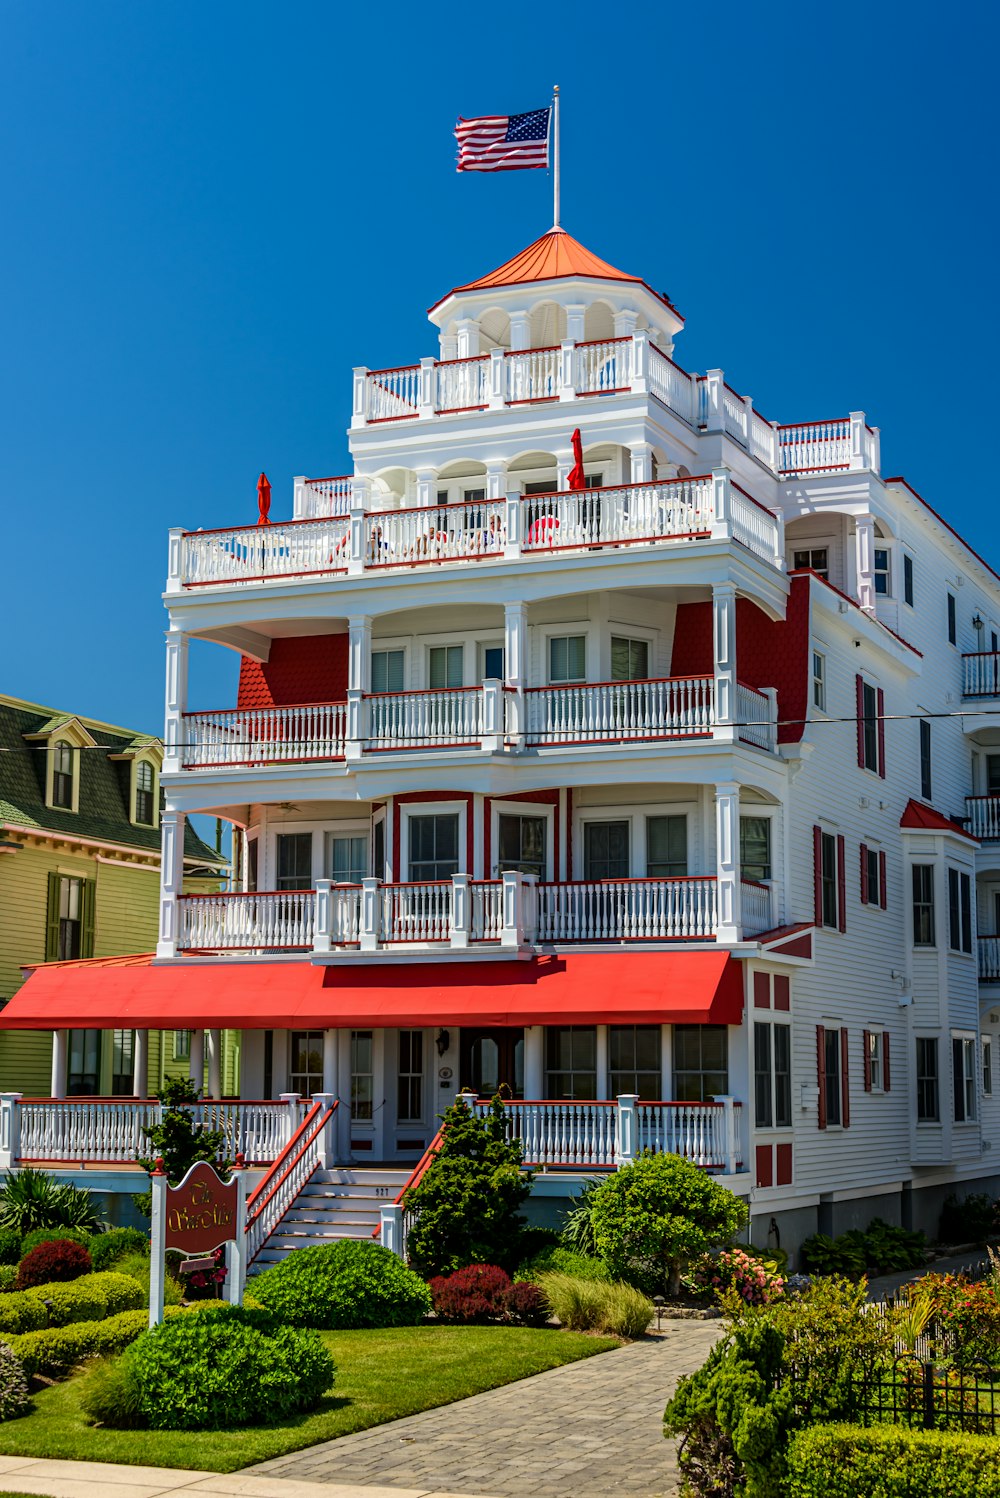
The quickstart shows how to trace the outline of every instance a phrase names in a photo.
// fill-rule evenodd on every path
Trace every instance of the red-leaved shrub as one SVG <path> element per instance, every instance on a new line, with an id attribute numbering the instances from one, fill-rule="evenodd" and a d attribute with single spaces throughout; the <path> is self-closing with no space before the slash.
<path id="1" fill-rule="evenodd" d="M 432 1294 L 433 1308 L 441 1321 L 471 1324 L 505 1319 L 507 1311 L 507 1297 L 512 1287 L 510 1279 L 505 1271 L 495 1266 L 474 1263 L 447 1276 L 436 1276 L 428 1282 Z"/>
<path id="2" fill-rule="evenodd" d="M 56 1240 L 42 1243 L 28 1253 L 19 1264 L 16 1285 L 16 1290 L 23 1290 L 58 1281 L 72 1281 L 92 1271 L 92 1261 L 89 1253 L 85 1247 L 70 1240 Z"/>
<path id="3" fill-rule="evenodd" d="M 505 1297 L 505 1307 L 509 1318 L 521 1324 L 531 1326 L 543 1326 L 549 1318 L 549 1309 L 540 1289 L 536 1284 L 528 1282 L 517 1282 L 512 1284 Z"/>

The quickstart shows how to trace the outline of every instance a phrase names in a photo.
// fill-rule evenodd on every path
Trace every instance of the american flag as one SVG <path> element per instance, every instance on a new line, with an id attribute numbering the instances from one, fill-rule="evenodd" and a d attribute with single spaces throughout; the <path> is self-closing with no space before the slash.
<path id="1" fill-rule="evenodd" d="M 457 171 L 492 171 L 537 168 L 546 168 L 549 163 L 548 143 L 550 106 L 525 113 L 508 116 L 486 116 L 467 120 L 460 117 L 454 129 L 459 148 Z"/>

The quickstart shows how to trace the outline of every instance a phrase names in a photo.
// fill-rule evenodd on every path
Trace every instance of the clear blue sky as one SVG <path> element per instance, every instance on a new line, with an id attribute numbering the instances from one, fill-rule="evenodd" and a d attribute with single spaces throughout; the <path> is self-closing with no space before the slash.
<path id="1" fill-rule="evenodd" d="M 546 103 L 554 80 L 563 88 L 563 223 L 597 253 L 665 290 L 689 319 L 676 351 L 686 368 L 719 367 L 772 418 L 789 421 L 863 410 L 882 428 L 884 472 L 901 472 L 1000 566 L 996 519 L 997 173 L 995 6 L 743 4 L 739 6 L 581 3 L 571 6 L 264 4 L 254 0 L 0 0 L 0 284 L 3 690 L 155 732 L 162 726 L 162 591 L 168 526 L 207 527 L 253 520 L 258 470 L 275 484 L 274 516 L 290 514 L 292 474 L 345 472 L 351 365 L 411 362 L 435 349 L 424 309 L 452 285 L 492 268 L 550 226 L 550 186 L 544 173 L 455 174 L 452 129 L 456 114 L 520 111 Z M 232 701 L 233 657 L 216 650 L 196 671 L 197 706 Z"/>

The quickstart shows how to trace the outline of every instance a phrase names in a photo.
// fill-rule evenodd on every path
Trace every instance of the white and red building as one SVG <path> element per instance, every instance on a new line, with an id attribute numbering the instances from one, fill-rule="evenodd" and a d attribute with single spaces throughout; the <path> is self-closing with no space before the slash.
<path id="1" fill-rule="evenodd" d="M 645 1144 L 680 1150 L 751 1198 L 754 1240 L 793 1248 L 808 1232 L 866 1225 L 874 1215 L 932 1229 L 945 1194 L 1000 1185 L 994 1048 L 1000 1015 L 1000 793 L 1000 578 L 902 479 L 882 477 L 878 434 L 862 412 L 789 426 L 768 420 L 716 370 L 690 375 L 672 357 L 683 318 L 643 280 L 608 266 L 563 231 L 552 231 L 499 269 L 450 292 L 429 310 L 439 348 L 413 365 L 354 372 L 349 475 L 295 482 L 292 521 L 170 533 L 161 924 L 157 954 L 109 966 L 82 963 L 38 969 L 0 1019 L 2 1026 L 191 1029 L 192 1072 L 218 1093 L 223 1030 L 236 1033 L 241 1095 L 258 1124 L 292 1094 L 340 1099 L 323 1144 L 329 1169 L 395 1168 L 379 1191 L 394 1195 L 460 1088 L 486 1096 L 501 1086 L 546 1190 L 565 1196 L 567 1175 L 612 1166 Z M 181 894 L 184 819 L 196 812 L 229 819 L 237 855 L 231 893 Z M 240 653 L 238 700 L 211 712 L 189 709 L 188 641 Z M 570 489 L 573 429 L 580 429 L 587 489 Z"/>

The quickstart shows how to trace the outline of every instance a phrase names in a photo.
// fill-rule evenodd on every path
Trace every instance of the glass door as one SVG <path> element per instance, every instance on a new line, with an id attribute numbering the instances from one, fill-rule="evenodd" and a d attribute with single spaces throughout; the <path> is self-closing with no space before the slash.
<path id="1" fill-rule="evenodd" d="M 461 1069 L 460 1080 L 462 1089 L 470 1091 L 480 1098 L 489 1098 L 502 1090 L 504 1096 L 519 1099 L 524 1097 L 524 1030 L 519 1028 L 498 1028 L 486 1030 L 463 1030 L 461 1041 Z"/>

